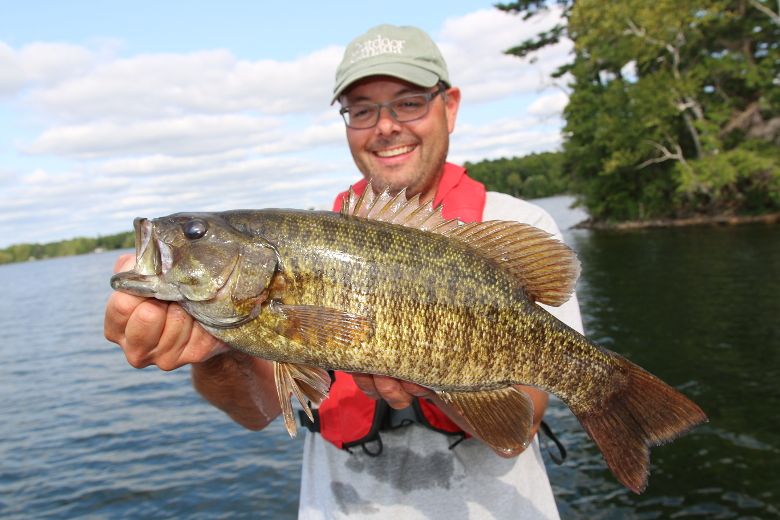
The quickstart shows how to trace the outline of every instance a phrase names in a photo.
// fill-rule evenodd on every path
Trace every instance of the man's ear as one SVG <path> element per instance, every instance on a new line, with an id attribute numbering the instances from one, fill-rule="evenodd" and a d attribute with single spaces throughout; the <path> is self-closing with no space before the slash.
<path id="1" fill-rule="evenodd" d="M 454 87 L 447 90 L 444 98 L 448 129 L 448 133 L 452 133 L 454 130 L 461 98 L 461 92 L 459 88 Z"/>

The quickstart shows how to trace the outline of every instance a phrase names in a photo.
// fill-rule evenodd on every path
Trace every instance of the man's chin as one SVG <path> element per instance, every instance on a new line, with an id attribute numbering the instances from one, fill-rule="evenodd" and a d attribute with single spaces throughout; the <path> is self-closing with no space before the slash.
<path id="1" fill-rule="evenodd" d="M 400 180 L 397 178 L 392 178 L 388 180 L 387 177 L 380 175 L 374 175 L 370 178 L 373 187 L 375 191 L 381 192 L 387 189 L 391 195 L 394 195 L 406 188 L 408 196 L 410 191 L 414 192 L 415 186 L 410 186 L 410 181 Z M 403 179 L 408 179 L 408 177 L 404 177 Z"/>

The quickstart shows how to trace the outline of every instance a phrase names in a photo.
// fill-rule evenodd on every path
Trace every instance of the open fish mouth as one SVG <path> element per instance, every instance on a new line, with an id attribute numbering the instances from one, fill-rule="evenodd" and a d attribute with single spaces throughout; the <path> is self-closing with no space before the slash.
<path id="1" fill-rule="evenodd" d="M 153 232 L 153 225 L 151 220 L 141 217 L 134 219 L 136 254 L 136 260 L 135 273 L 142 275 L 156 275 L 161 273 L 162 269 L 162 261 L 159 248 L 152 238 Z"/>
<path id="2" fill-rule="evenodd" d="M 144 218 L 136 218 L 134 222 L 136 254 L 136 264 L 133 270 L 115 274 L 111 279 L 111 285 L 113 289 L 118 290 L 145 297 L 156 296 L 159 284 L 159 279 L 163 266 L 160 250 L 153 238 L 153 224 L 151 220 Z"/>

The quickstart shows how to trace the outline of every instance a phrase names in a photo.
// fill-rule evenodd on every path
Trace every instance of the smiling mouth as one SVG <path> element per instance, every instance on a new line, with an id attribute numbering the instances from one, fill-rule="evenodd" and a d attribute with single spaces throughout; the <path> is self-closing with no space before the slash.
<path id="1" fill-rule="evenodd" d="M 408 145 L 395 148 L 383 150 L 378 150 L 373 153 L 382 158 L 388 158 L 397 156 L 408 153 L 416 149 L 416 145 Z"/>

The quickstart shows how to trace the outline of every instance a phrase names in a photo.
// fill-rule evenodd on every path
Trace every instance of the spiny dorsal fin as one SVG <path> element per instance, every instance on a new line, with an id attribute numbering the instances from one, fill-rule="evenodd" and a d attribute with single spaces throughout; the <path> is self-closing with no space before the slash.
<path id="1" fill-rule="evenodd" d="M 529 298 L 538 302 L 554 306 L 561 305 L 570 298 L 580 272 L 580 265 L 575 253 L 551 234 L 529 225 L 510 221 L 492 221 L 466 224 L 456 219 L 444 219 L 441 205 L 434 208 L 431 201 L 420 205 L 419 194 L 407 200 L 404 189 L 392 197 L 386 188 L 380 195 L 374 194 L 370 181 L 362 195 L 358 196 L 351 187 L 342 205 L 341 214 L 372 219 L 440 234 L 462 242 L 508 271 L 520 282 Z"/>
<path id="2" fill-rule="evenodd" d="M 366 218 L 442 234 L 447 230 L 456 228 L 463 223 L 455 219 L 448 220 L 443 217 L 441 205 L 435 208 L 431 201 L 424 204 L 420 204 L 419 194 L 407 200 L 405 188 L 393 197 L 387 188 L 378 195 L 374 193 L 370 181 L 360 197 L 350 188 L 349 194 L 342 203 L 341 214 Z"/>

